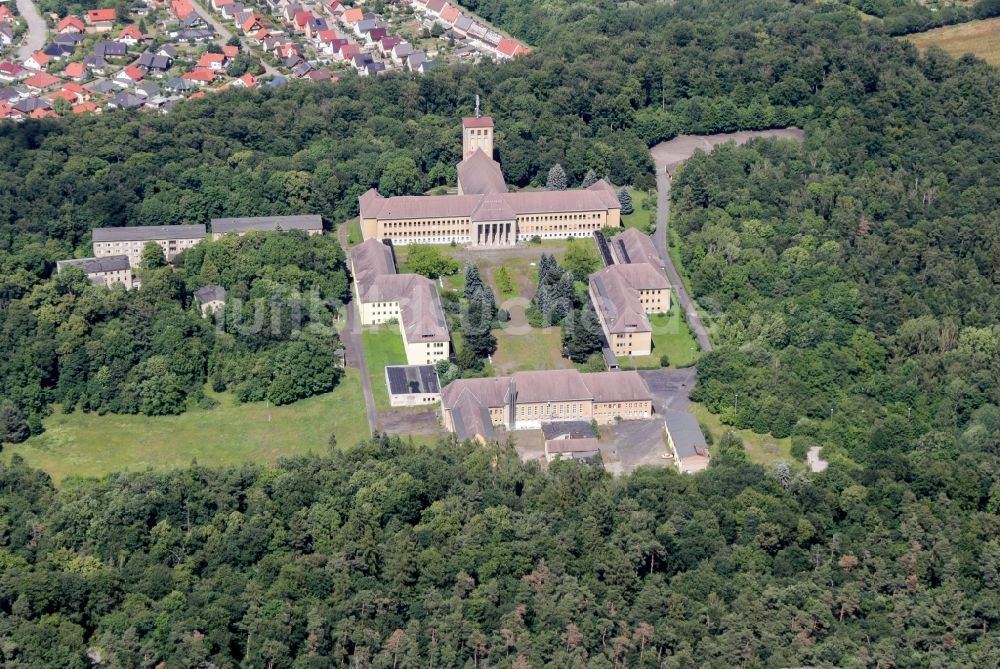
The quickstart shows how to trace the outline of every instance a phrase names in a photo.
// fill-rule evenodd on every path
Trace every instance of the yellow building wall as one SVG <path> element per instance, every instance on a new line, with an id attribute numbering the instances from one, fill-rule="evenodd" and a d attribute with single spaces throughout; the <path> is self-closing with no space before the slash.
<path id="1" fill-rule="evenodd" d="M 611 334 L 606 332 L 612 350 L 616 356 L 626 355 L 639 356 L 650 355 L 652 352 L 652 343 L 651 332 L 640 332 L 620 334 L 619 333 Z"/>
<path id="2" fill-rule="evenodd" d="M 405 335 L 402 331 L 402 323 L 400 327 L 407 359 L 407 364 L 413 365 L 418 364 L 432 364 L 438 361 L 449 357 L 450 342 L 443 342 L 422 342 L 412 343 L 407 341 Z"/>
<path id="3" fill-rule="evenodd" d="M 640 290 L 640 300 L 643 305 L 644 310 L 647 314 L 664 313 L 669 312 L 671 295 L 669 289 L 660 289 L 656 290 Z"/>
<path id="4" fill-rule="evenodd" d="M 593 402 L 593 418 L 600 424 L 610 424 L 615 422 L 618 417 L 624 420 L 631 420 L 648 418 L 652 413 L 652 401 L 608 402 L 603 403 Z"/>

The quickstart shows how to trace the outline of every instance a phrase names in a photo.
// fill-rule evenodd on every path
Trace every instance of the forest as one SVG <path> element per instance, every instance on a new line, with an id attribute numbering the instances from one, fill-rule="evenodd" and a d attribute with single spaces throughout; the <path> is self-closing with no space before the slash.
<path id="1" fill-rule="evenodd" d="M 347 275 L 343 250 L 332 237 L 290 232 L 225 236 L 217 241 L 207 240 L 177 257 L 177 270 L 167 264 L 159 247 L 151 244 L 138 271 L 143 285 L 137 290 L 92 286 L 80 269 L 71 268 L 36 284 L 19 297 L 6 300 L 0 336 L 5 355 L 0 362 L 3 402 L 0 406 L 0 441 L 16 442 L 42 431 L 42 419 L 57 403 L 67 413 L 78 407 L 86 411 L 156 415 L 181 413 L 194 402 L 204 406 L 214 402 L 203 390 L 209 380 L 214 391 L 232 390 L 240 401 L 269 401 L 281 405 L 332 390 L 341 374 L 337 357 L 340 342 L 333 321 L 347 296 Z M 225 310 L 204 320 L 191 294 L 205 285 L 220 285 L 228 291 Z"/>
<path id="2" fill-rule="evenodd" d="M 527 668 L 987 667 L 996 665 L 1000 561 L 1000 183 L 999 73 L 979 60 L 916 50 L 844 4 L 705 0 L 634 3 L 496 0 L 475 10 L 535 46 L 532 55 L 508 63 L 438 68 L 420 77 L 394 76 L 212 95 L 161 116 L 127 113 L 0 125 L 0 256 L 1 418 L 23 432 L 50 410 L 134 411 L 192 401 L 206 382 L 253 399 L 292 399 L 337 379 L 304 364 L 337 345 L 324 331 L 347 287 L 342 253 L 333 238 L 257 237 L 212 242 L 182 256 L 175 270 L 150 268 L 140 291 L 97 291 L 72 272 L 54 275 L 55 259 L 86 254 L 93 226 L 205 223 L 214 216 L 319 213 L 334 226 L 356 213 L 357 196 L 373 185 L 388 193 L 416 193 L 452 182 L 460 148 L 459 117 L 472 111 L 476 94 L 496 121 L 498 157 L 511 184 L 541 186 L 556 163 L 575 186 L 590 172 L 642 189 L 654 186 L 648 147 L 674 135 L 798 125 L 806 142 L 755 142 L 692 158 L 673 179 L 673 246 L 711 327 L 717 350 L 700 358 L 695 398 L 733 425 L 790 437 L 793 457 L 818 444 L 831 465 L 823 474 L 805 474 L 798 464 L 752 465 L 734 434 L 720 439 L 710 469 L 693 477 L 655 468 L 616 478 L 583 464 L 557 463 L 547 471 L 519 461 L 509 443 L 489 448 L 446 440 L 428 448 L 381 436 L 298 459 L 224 470 L 203 462 L 181 470 L 66 479 L 59 487 L 17 458 L 0 458 L 0 665 L 14 667 L 416 667 Z M 274 284 L 297 288 L 276 306 L 323 302 L 308 327 L 268 334 L 213 327 L 193 310 L 189 292 L 210 281 L 248 300 L 273 295 Z M 176 377 L 164 403 L 153 379 Z"/>

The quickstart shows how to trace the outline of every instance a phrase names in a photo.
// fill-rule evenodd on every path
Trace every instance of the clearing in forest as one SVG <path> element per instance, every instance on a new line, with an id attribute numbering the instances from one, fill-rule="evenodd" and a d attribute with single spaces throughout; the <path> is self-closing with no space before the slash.
<path id="1" fill-rule="evenodd" d="M 934 44 L 953 57 L 958 58 L 969 52 L 993 65 L 1000 65 L 1000 17 L 989 18 L 951 26 L 947 26 L 905 36 L 913 44 L 922 51 Z"/>

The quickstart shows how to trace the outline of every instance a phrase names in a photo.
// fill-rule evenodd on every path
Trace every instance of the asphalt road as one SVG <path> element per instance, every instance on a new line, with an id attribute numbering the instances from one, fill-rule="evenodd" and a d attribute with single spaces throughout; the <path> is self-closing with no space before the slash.
<path id="1" fill-rule="evenodd" d="M 216 41 L 218 45 L 223 46 L 233 37 L 233 33 L 225 23 L 221 21 L 219 17 L 202 5 L 200 0 L 192 0 L 191 4 L 195 12 L 213 28 L 220 36 Z M 261 57 L 261 63 L 265 71 L 265 75 L 276 76 L 281 76 L 280 72 L 271 66 Z M 244 37 L 239 36 L 240 42 L 244 51 L 257 55 L 251 44 Z"/>
<path id="2" fill-rule="evenodd" d="M 679 300 L 688 324 L 695 336 L 702 351 L 712 351 L 712 344 L 695 306 L 684 285 L 669 255 L 667 248 L 670 195 L 673 174 L 679 165 L 699 150 L 708 152 L 717 145 L 731 140 L 741 145 L 753 138 L 761 137 L 795 139 L 801 140 L 805 135 L 798 127 L 760 131 L 744 131 L 703 136 L 682 135 L 653 147 L 651 152 L 656 168 L 657 192 L 657 211 L 654 244 L 664 263 L 670 281 L 676 288 Z"/>
<path id="3" fill-rule="evenodd" d="M 15 0 L 20 15 L 25 18 L 27 25 L 27 31 L 22 45 L 18 50 L 18 59 L 22 63 L 34 53 L 39 50 L 45 45 L 47 34 L 47 25 L 32 0 Z"/>
<path id="4" fill-rule="evenodd" d="M 371 384 L 360 334 L 361 330 L 357 304 L 353 300 L 344 307 L 347 311 L 347 324 L 345 330 L 341 332 L 346 354 L 346 364 L 359 370 L 365 402 L 367 418 L 370 432 L 374 433 L 378 425 L 378 418 Z"/>

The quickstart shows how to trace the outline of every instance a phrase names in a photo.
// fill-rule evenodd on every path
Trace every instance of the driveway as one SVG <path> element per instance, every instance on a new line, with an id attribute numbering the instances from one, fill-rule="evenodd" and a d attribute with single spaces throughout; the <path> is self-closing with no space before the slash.
<path id="1" fill-rule="evenodd" d="M 696 368 L 690 367 L 678 369 L 643 370 L 639 372 L 653 396 L 653 405 L 656 413 L 661 414 L 667 411 L 686 411 L 690 404 L 689 393 L 696 383 Z"/>
<path id="2" fill-rule="evenodd" d="M 370 432 L 374 432 L 377 428 L 377 414 L 372 389 L 360 334 L 361 330 L 357 304 L 353 300 L 345 306 L 347 317 L 347 325 L 340 334 L 345 348 L 346 365 L 359 370 L 366 407 L 367 418 Z"/>
<path id="3" fill-rule="evenodd" d="M 651 419 L 625 421 L 603 428 L 600 449 L 605 468 L 610 473 L 614 475 L 628 474 L 641 466 L 663 467 L 672 464 L 664 440 L 664 419 L 660 416 L 654 415 Z"/>
<path id="4" fill-rule="evenodd" d="M 22 46 L 18 48 L 17 57 L 22 63 L 34 53 L 42 48 L 45 44 L 47 36 L 47 25 L 32 0 L 17 0 L 16 4 L 19 14 L 26 19 L 27 31 Z"/>

